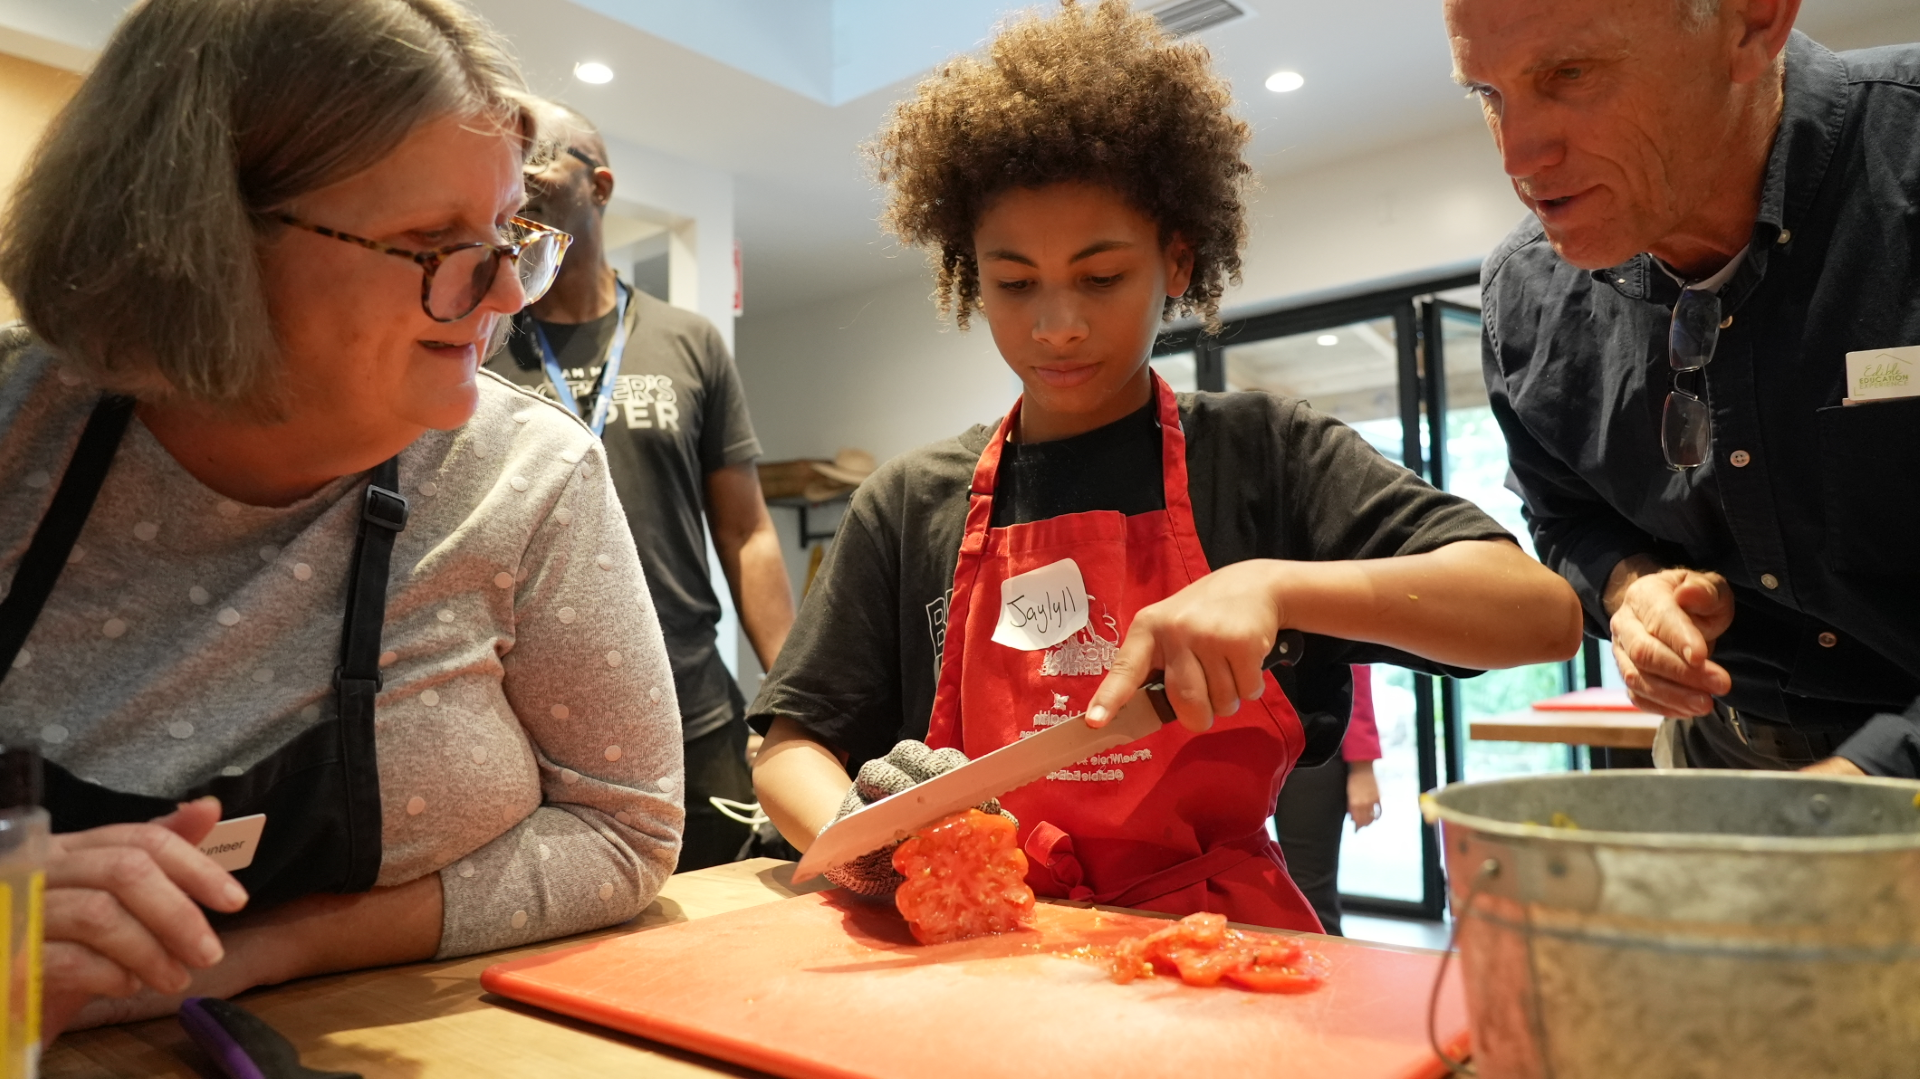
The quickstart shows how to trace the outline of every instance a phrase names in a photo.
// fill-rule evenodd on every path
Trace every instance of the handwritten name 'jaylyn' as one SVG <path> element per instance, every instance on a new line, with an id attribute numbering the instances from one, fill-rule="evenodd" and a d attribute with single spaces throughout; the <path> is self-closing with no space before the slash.
<path id="1" fill-rule="evenodd" d="M 1006 602 L 1008 621 L 1014 628 L 1023 629 L 1030 626 L 1044 636 L 1052 627 L 1063 624 L 1080 609 L 1080 601 L 1071 588 L 1057 592 L 1045 592 L 1035 599 L 1031 599 L 1024 593 Z"/>

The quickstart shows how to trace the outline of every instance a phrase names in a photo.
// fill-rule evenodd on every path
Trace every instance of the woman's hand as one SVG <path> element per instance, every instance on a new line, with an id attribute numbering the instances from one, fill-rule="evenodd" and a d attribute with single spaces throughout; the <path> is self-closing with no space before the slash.
<path id="1" fill-rule="evenodd" d="M 146 824 L 114 825 L 51 837 L 46 877 L 43 1029 L 49 1039 L 67 1026 L 79 1011 L 96 998 L 128 998 L 148 988 L 161 993 L 179 993 L 192 984 L 190 970 L 214 967 L 226 953 L 199 906 L 230 913 L 245 906 L 248 896 L 239 883 L 195 847 L 220 819 L 219 801 L 206 797 Z"/>
<path id="2" fill-rule="evenodd" d="M 130 994 L 99 995 L 84 1000 L 61 1021 L 68 1030 L 142 1020 L 173 1014 L 188 996 L 229 997 L 256 987 L 314 975 L 424 960 L 434 955 L 440 941 L 444 910 L 440 873 L 429 873 L 408 883 L 352 894 L 315 893 L 262 910 L 252 911 L 230 922 L 220 940 L 225 955 L 217 964 L 194 971 L 187 984 L 172 988 L 143 987 Z M 47 1009 L 49 1039 L 58 1032 L 51 1002 Z"/>
<path id="3" fill-rule="evenodd" d="M 1381 815 L 1380 792 L 1374 770 L 1374 762 L 1370 760 L 1348 762 L 1347 797 L 1349 814 L 1353 819 L 1356 832 L 1377 821 Z"/>

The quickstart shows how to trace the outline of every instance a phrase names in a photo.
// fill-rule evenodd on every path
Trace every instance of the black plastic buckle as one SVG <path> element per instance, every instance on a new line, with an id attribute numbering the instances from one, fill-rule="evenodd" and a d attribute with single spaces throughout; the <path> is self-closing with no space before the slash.
<path id="1" fill-rule="evenodd" d="M 345 673 L 344 664 L 334 669 L 332 681 L 336 694 L 341 690 L 343 681 L 349 680 L 349 676 Z M 373 679 L 351 679 L 361 681 L 369 681 L 373 684 L 376 694 L 384 690 L 384 673 L 376 669 Z"/>
<path id="2" fill-rule="evenodd" d="M 397 533 L 404 531 L 409 514 L 409 501 L 399 493 L 370 483 L 366 489 L 363 516 L 369 522 Z"/>

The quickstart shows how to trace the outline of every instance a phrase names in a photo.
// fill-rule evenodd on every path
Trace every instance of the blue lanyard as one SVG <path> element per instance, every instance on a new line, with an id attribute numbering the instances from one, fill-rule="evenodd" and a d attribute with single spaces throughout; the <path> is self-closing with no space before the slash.
<path id="1" fill-rule="evenodd" d="M 626 315 L 631 293 L 631 287 L 616 277 L 618 298 L 616 309 L 616 331 L 596 384 L 594 409 L 588 424 L 596 439 L 602 436 L 612 395 L 611 388 L 612 379 L 617 375 L 628 336 Z M 560 403 L 575 415 L 579 415 L 579 406 L 538 318 L 532 320 L 535 339 L 547 375 Z"/>

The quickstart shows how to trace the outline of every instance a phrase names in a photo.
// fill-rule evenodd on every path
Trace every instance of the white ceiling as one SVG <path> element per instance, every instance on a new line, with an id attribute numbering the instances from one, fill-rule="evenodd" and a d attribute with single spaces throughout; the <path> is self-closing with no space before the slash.
<path id="1" fill-rule="evenodd" d="M 856 149 L 880 124 L 888 107 L 912 86 L 909 77 L 833 107 L 569 0 L 469 0 L 513 41 L 536 90 L 568 102 L 594 118 L 612 136 L 727 171 L 736 177 L 736 229 L 743 247 L 749 312 L 770 312 L 878 285 L 920 271 L 919 255 L 897 250 L 876 230 L 877 198 Z M 1449 58 L 1437 0 L 1248 0 L 1256 15 L 1200 34 L 1235 87 L 1256 133 L 1250 160 L 1267 176 L 1293 171 L 1341 157 L 1479 123 L 1476 109 L 1449 80 Z M 0 30 L 9 28 L 85 49 L 99 48 L 125 0 L 0 0 Z M 1914 17 L 1915 0 L 1806 0 L 1800 24 L 1817 38 L 1847 38 L 1854 27 L 1882 21 L 1901 26 Z M 589 86 L 572 79 L 573 64 L 588 58 L 609 64 L 616 76 L 607 86 Z M 1274 95 L 1261 86 L 1267 75 L 1282 68 L 1303 72 L 1307 85 L 1292 94 Z M 977 41 L 989 36 L 992 19 L 978 16 Z M 596 6 L 631 13 L 611 0 L 587 0 Z M 953 8 L 941 0 L 889 0 Z M 1000 0 L 1005 11 L 1024 5 Z"/>

